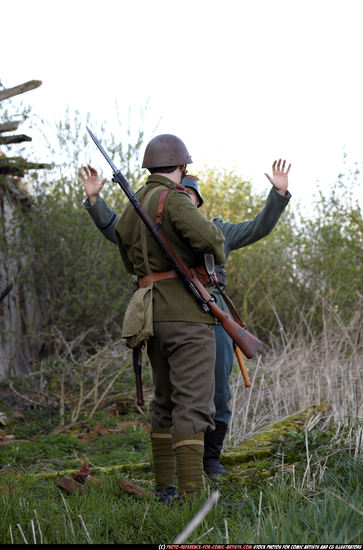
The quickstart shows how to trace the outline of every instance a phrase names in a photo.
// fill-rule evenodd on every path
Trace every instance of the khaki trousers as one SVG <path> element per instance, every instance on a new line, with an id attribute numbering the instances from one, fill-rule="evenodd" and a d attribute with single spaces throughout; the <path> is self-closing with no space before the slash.
<path id="1" fill-rule="evenodd" d="M 151 405 L 152 413 L 152 429 L 163 428 L 170 428 L 170 432 L 173 436 L 189 434 L 205 433 L 214 429 L 213 417 L 215 413 L 214 398 L 215 384 L 214 380 L 215 348 L 214 325 L 173 321 L 175 322 L 154 322 L 154 336 L 148 341 L 148 354 L 151 364 L 153 373 L 154 395 Z"/>

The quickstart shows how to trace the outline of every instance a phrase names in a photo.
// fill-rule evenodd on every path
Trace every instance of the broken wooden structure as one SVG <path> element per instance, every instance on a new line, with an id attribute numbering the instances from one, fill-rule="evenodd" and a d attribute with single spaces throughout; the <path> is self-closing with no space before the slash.
<path id="1" fill-rule="evenodd" d="M 32 354 L 27 338 L 27 325 L 36 318 L 36 305 L 25 285 L 18 280 L 18 274 L 26 266 L 26 258 L 24 258 L 21 266 L 9 253 L 12 239 L 16 238 L 16 234 L 11 229 L 13 211 L 16 206 L 20 206 L 25 216 L 31 205 L 31 199 L 22 179 L 28 170 L 51 168 L 49 164 L 31 162 L 19 156 L 9 156 L 3 151 L 1 146 L 7 146 L 24 142 L 32 141 L 32 137 L 16 132 L 22 121 L 0 120 L 0 295 L 12 285 L 9 292 L 5 293 L 1 302 L 0 315 L 0 382 L 6 382 L 10 376 L 19 375 L 30 370 L 32 359 Z M 40 80 L 33 80 L 14 87 L 0 90 L 0 102 L 37 88 L 42 84 Z"/>

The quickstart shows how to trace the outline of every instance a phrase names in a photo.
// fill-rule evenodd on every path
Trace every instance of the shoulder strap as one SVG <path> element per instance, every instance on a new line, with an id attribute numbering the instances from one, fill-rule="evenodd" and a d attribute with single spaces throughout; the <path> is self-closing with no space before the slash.
<path id="1" fill-rule="evenodd" d="M 161 226 L 165 205 L 165 204 L 170 188 L 166 188 L 161 194 L 159 200 L 158 207 L 155 220 L 155 224 L 159 227 Z"/>
<path id="2" fill-rule="evenodd" d="M 140 233 L 143 258 L 145 265 L 147 273 L 151 275 L 151 269 L 149 263 L 147 251 L 147 229 L 144 223 L 141 223 L 141 219 L 138 215 L 134 225 L 131 245 L 131 249 L 134 250 L 134 247 L 137 235 Z M 145 194 L 144 200 L 142 204 L 145 210 L 147 210 L 150 201 L 153 195 L 157 190 L 164 189 L 160 196 L 155 221 L 157 226 L 160 226 L 163 216 L 166 201 L 170 188 L 165 189 L 164 186 L 159 185 Z"/>

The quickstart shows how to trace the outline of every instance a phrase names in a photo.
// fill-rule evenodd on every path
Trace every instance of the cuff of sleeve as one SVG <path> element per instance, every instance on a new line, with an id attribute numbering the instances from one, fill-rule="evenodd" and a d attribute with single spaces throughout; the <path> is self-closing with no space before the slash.
<path id="1" fill-rule="evenodd" d="M 287 190 L 285 194 L 286 195 L 282 195 L 274 188 L 276 187 L 272 187 L 271 192 L 273 193 L 287 204 L 289 201 L 291 197 L 291 193 Z"/>
<path id="2" fill-rule="evenodd" d="M 102 198 L 103 197 L 98 196 L 96 202 L 91 206 L 87 197 L 83 204 L 84 208 L 88 211 L 92 218 L 95 224 L 99 229 L 104 230 L 113 224 L 114 224 L 117 217 L 115 212 L 111 209 L 109 207 Z"/>
<path id="3" fill-rule="evenodd" d="M 87 210 L 90 210 L 94 207 L 92 206 L 91 206 L 88 197 L 83 203 L 83 207 Z M 96 203 L 99 199 L 99 198 L 98 196 Z"/>

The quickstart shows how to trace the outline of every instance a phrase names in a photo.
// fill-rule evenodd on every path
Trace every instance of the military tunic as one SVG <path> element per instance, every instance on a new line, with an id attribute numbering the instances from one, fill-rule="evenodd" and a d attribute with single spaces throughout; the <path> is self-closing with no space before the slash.
<path id="1" fill-rule="evenodd" d="M 165 203 L 163 220 L 161 226 L 162 233 L 184 262 L 190 267 L 196 267 L 203 263 L 203 253 L 212 253 L 217 264 L 224 263 L 224 237 L 216 225 L 207 220 L 194 205 L 182 187 L 178 186 L 162 175 L 151 175 L 148 179 L 146 185 L 136 193 L 142 204 L 150 196 L 147 211 L 153 221 L 155 220 L 160 196 L 164 189 L 170 189 Z M 142 222 L 132 205 L 128 204 L 116 225 L 115 234 L 126 270 L 140 278 L 152 273 L 167 271 L 171 269 L 170 264 L 159 244 L 155 240 L 149 231 L 141 226 Z M 209 312 L 205 313 L 180 278 L 155 282 L 153 291 L 154 321 L 181 321 L 186 322 L 215 324 L 215 319 Z M 140 235 L 141 230 L 145 230 L 145 238 L 144 248 L 147 252 L 149 266 L 146 265 L 143 250 L 143 241 Z"/>

